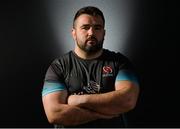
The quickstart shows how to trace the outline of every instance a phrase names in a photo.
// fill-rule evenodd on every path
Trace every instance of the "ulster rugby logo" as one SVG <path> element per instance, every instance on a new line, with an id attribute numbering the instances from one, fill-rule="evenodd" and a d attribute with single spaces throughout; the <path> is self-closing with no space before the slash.
<path id="1" fill-rule="evenodd" d="M 108 76 L 113 76 L 112 71 L 113 73 L 112 67 L 110 66 L 104 66 L 103 69 L 103 77 Z"/>
<path id="2" fill-rule="evenodd" d="M 112 73 L 112 70 L 111 66 L 104 66 L 103 69 L 103 74 L 108 74 Z"/>

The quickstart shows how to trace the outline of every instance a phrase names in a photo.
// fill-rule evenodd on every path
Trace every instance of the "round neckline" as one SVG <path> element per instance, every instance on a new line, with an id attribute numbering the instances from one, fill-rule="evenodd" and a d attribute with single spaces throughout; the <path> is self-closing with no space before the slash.
<path id="1" fill-rule="evenodd" d="M 98 56 L 98 57 L 91 59 L 84 59 L 78 56 L 74 51 L 75 50 L 71 50 L 71 53 L 77 58 L 84 61 L 89 61 L 87 62 L 95 60 L 99 58 L 103 55 L 104 51 L 104 48 L 101 54 L 101 55 Z"/>

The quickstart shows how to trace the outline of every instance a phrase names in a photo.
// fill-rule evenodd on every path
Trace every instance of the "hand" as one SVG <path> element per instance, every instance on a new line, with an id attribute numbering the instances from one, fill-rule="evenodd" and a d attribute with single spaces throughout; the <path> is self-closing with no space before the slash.
<path id="1" fill-rule="evenodd" d="M 83 102 L 84 104 L 85 98 L 80 95 L 70 95 L 67 100 L 67 104 L 75 106 L 80 106 Z"/>
<path id="2" fill-rule="evenodd" d="M 78 95 L 70 95 L 67 100 L 67 104 L 69 105 L 73 105 L 76 106 L 75 100 L 76 102 L 76 96 Z"/>

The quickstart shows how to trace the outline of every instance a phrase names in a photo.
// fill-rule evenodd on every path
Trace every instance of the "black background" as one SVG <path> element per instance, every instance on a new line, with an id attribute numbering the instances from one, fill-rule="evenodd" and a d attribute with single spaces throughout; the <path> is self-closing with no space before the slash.
<path id="1" fill-rule="evenodd" d="M 49 22 L 46 15 L 46 9 L 42 1 L 8 1 L 0 2 L 0 82 L 1 86 L 0 91 L 0 127 L 52 127 L 47 121 L 42 105 L 41 98 L 41 90 L 45 73 L 51 61 L 58 56 L 60 49 L 55 44 L 56 41 L 51 33 L 52 31 L 49 26 Z M 134 32 L 127 42 L 134 42 L 134 46 L 129 51 L 130 58 L 136 67 L 140 75 L 141 91 L 140 97 L 136 108 L 132 111 L 128 113 L 130 127 L 180 127 L 180 121 L 179 117 L 180 113 L 179 98 L 179 77 L 178 73 L 179 69 L 178 56 L 179 51 L 177 44 L 178 43 L 177 38 L 178 34 L 177 29 L 177 19 L 178 15 L 177 7 L 177 3 L 170 1 L 161 1 L 141 0 L 138 10 L 139 12 L 138 19 L 134 24 Z"/>

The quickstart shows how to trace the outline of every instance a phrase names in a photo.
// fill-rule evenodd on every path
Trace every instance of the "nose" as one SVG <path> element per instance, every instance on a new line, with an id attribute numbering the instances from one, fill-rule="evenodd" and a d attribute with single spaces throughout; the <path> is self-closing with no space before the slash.
<path id="1" fill-rule="evenodd" d="M 90 36 L 94 35 L 95 31 L 94 33 L 94 28 L 92 27 L 90 27 L 88 31 L 88 35 Z"/>

